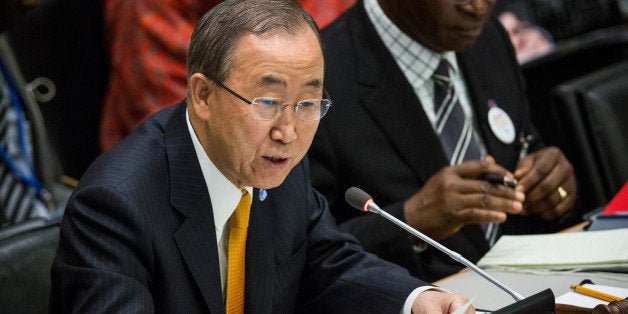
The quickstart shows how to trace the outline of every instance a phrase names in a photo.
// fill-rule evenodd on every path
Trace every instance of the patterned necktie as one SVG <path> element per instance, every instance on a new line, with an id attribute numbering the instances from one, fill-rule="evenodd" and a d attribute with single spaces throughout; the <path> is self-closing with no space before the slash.
<path id="1" fill-rule="evenodd" d="M 473 123 L 470 117 L 465 114 L 449 76 L 449 67 L 446 59 L 441 59 L 440 63 L 433 75 L 435 97 L 434 98 L 435 103 L 434 109 L 436 116 L 436 131 L 446 155 L 450 161 L 450 165 L 456 165 L 466 160 L 476 160 L 481 158 L 482 156 L 477 136 L 473 130 Z"/>
<path id="2" fill-rule="evenodd" d="M 14 87 L 10 85 L 10 79 L 7 72 L 0 70 L 0 155 L 2 159 L 0 163 L 0 225 L 18 222 L 31 218 L 38 217 L 48 218 L 50 214 L 46 205 L 37 196 L 37 192 L 34 186 L 40 186 L 34 175 L 29 160 L 31 148 L 30 134 L 20 108 L 16 108 L 19 103 Z"/>
<path id="3" fill-rule="evenodd" d="M 448 62 L 442 58 L 432 77 L 434 83 L 436 123 L 436 130 L 446 155 L 450 161 L 450 165 L 456 165 L 464 161 L 481 159 L 483 157 L 479 140 L 473 129 L 473 123 L 470 117 L 466 115 L 458 99 L 458 96 L 449 76 L 449 67 Z M 498 233 L 498 225 L 487 223 L 480 225 L 490 246 L 492 246 L 496 240 Z"/>
<path id="4" fill-rule="evenodd" d="M 247 190 L 242 189 L 242 197 L 234 212 L 229 219 L 230 229 L 228 249 L 227 286 L 225 308 L 227 314 L 236 313 L 244 313 L 245 272 L 245 263 L 246 241 L 250 210 L 251 198 Z"/>

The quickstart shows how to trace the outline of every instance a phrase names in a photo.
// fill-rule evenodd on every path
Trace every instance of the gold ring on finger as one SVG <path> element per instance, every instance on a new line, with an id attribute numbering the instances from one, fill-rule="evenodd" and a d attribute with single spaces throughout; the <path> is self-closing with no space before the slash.
<path id="1" fill-rule="evenodd" d="M 560 197 L 561 203 L 568 195 L 568 194 L 565 189 L 561 186 L 559 186 L 557 190 L 558 193 Z"/>

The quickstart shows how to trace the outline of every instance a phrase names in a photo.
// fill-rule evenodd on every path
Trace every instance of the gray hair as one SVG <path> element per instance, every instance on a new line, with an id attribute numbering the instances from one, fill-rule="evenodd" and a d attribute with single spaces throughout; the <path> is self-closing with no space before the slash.
<path id="1" fill-rule="evenodd" d="M 318 39 L 319 45 L 322 50 L 322 43 L 317 25 L 311 16 L 297 3 L 293 0 L 226 0 L 213 8 L 200 19 L 195 28 L 190 41 L 187 64 L 187 74 L 188 78 L 195 73 L 202 73 L 221 82 L 227 77 L 231 68 L 231 62 L 234 48 L 238 40 L 246 34 L 260 35 L 276 31 L 281 31 L 294 35 L 306 27 L 311 27 Z"/>

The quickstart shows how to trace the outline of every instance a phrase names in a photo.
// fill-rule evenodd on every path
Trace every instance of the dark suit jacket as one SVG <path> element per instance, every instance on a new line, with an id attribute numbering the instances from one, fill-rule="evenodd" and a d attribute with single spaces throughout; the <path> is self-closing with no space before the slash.
<path id="1" fill-rule="evenodd" d="M 216 241 L 210 198 L 185 120 L 185 102 L 155 114 L 120 144 L 97 159 L 84 175 L 69 202 L 62 222 L 59 248 L 52 270 L 51 308 L 53 312 L 107 313 L 126 312 L 197 313 L 224 313 Z M 311 188 L 306 160 L 302 161 L 293 170 L 281 186 L 268 191 L 268 197 L 263 201 L 259 200 L 259 189 L 254 189 L 246 254 L 246 313 L 328 312 L 398 312 L 410 291 L 424 283 L 412 277 L 401 267 L 382 261 L 363 251 L 350 235 L 339 232 L 328 209 L 326 200 Z"/>
<path id="2" fill-rule="evenodd" d="M 373 196 L 375 201 L 396 217 L 403 219 L 402 203 L 421 188 L 429 178 L 449 163 L 424 111 L 412 88 L 380 39 L 366 14 L 362 2 L 358 3 L 322 32 L 325 48 L 326 67 L 325 86 L 333 101 L 333 107 L 322 120 L 309 153 L 314 187 L 328 198 L 333 214 L 340 223 L 361 215 L 341 226 L 355 235 L 366 250 L 405 267 L 412 273 L 426 279 L 436 279 L 460 269 L 448 256 L 430 250 L 420 255 L 414 254 L 407 234 L 392 224 L 375 215 L 364 215 L 346 205 L 343 196 L 347 187 L 358 186 Z M 528 116 L 528 110 L 522 79 L 507 35 L 495 20 L 491 19 L 472 50 L 458 55 L 459 66 L 464 75 L 475 114 L 477 127 L 490 154 L 494 156 L 499 164 L 512 170 L 516 165 L 519 147 L 513 144 L 504 144 L 495 137 L 488 124 L 487 117 L 489 99 L 493 100 L 511 116 L 517 133 L 536 134 Z M 463 228 L 460 232 L 442 243 L 473 261 L 477 261 L 487 250 L 488 246 L 479 227 L 475 225 Z M 511 217 L 504 227 L 505 232 L 532 231 L 529 224 L 512 223 L 520 217 Z M 546 223 L 535 219 L 544 228 Z"/>

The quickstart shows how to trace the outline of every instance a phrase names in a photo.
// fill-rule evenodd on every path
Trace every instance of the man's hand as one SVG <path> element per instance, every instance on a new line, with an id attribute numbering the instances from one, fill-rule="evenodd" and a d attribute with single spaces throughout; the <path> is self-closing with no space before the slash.
<path id="1" fill-rule="evenodd" d="M 520 160 L 514 175 L 518 182 L 518 186 L 514 189 L 525 193 L 524 214 L 538 214 L 546 220 L 550 220 L 558 218 L 572 208 L 575 202 L 576 196 L 576 182 L 573 167 L 560 150 L 555 147 L 547 147 L 527 156 Z"/>
<path id="2" fill-rule="evenodd" d="M 437 291 L 429 291 L 429 290 L 421 293 L 414 301 L 412 307 L 412 314 L 421 314 L 444 313 L 448 314 L 453 312 L 467 303 L 468 299 L 464 296 L 460 294 L 454 294 Z M 475 313 L 473 306 L 469 306 L 464 314 Z"/>
<path id="3" fill-rule="evenodd" d="M 506 221 L 506 213 L 519 214 L 523 210 L 524 193 L 501 185 L 494 185 L 480 179 L 481 174 L 491 173 L 510 177 L 514 176 L 502 167 L 496 164 L 493 158 L 489 156 L 484 160 L 468 161 L 455 166 L 445 167 L 429 179 L 427 183 L 415 194 L 404 203 L 404 212 L 407 223 L 429 236 L 437 240 L 441 240 L 452 235 L 460 230 L 465 224 L 494 223 L 500 223 Z"/>

